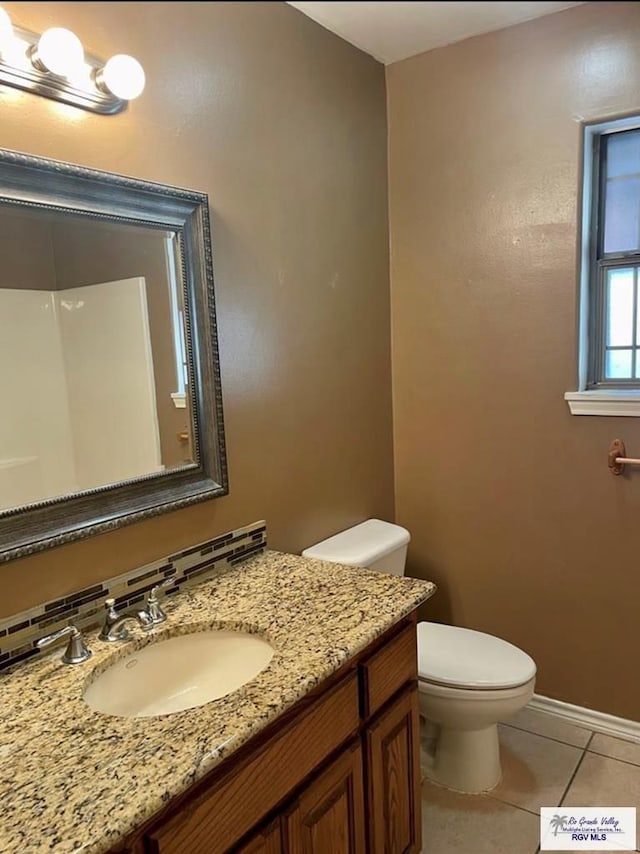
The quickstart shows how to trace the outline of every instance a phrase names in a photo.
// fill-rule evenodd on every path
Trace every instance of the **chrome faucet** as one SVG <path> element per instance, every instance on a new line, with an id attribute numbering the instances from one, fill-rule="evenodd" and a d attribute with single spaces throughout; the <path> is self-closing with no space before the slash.
<path id="1" fill-rule="evenodd" d="M 37 648 L 43 648 L 53 643 L 63 637 L 69 636 L 69 641 L 61 660 L 66 664 L 78 664 L 87 660 L 92 655 L 91 651 L 86 645 L 81 631 L 74 625 L 70 625 L 61 629 L 39 639 L 36 643 Z"/>
<path id="2" fill-rule="evenodd" d="M 148 630 L 153 627 L 154 623 L 148 612 L 144 611 L 130 612 L 118 614 L 115 608 L 115 601 L 112 597 L 105 601 L 106 614 L 103 627 L 98 637 L 102 640 L 108 642 L 124 641 L 130 639 L 130 634 L 126 627 L 127 621 L 136 621 L 144 630 Z"/>

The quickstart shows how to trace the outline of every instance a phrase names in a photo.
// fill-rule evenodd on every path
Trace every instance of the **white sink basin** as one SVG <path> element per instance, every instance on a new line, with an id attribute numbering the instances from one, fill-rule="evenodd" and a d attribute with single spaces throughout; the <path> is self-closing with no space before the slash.
<path id="1" fill-rule="evenodd" d="M 121 717 L 146 717 L 169 714 L 200 706 L 231 693 L 250 681 L 268 665 L 274 653 L 270 644 L 257 635 L 238 631 L 218 630 L 181 635 L 149 645 L 116 662 L 87 687 L 84 694 L 85 702 L 96 711 Z"/>

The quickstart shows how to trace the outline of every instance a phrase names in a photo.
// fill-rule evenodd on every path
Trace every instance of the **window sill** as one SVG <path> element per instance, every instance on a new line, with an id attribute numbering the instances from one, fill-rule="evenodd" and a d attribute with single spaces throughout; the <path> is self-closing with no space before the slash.
<path id="1" fill-rule="evenodd" d="M 613 416 L 625 416 L 640 417 L 640 390 L 629 391 L 621 390 L 591 390 L 583 391 L 566 392 L 564 396 L 572 415 Z"/>

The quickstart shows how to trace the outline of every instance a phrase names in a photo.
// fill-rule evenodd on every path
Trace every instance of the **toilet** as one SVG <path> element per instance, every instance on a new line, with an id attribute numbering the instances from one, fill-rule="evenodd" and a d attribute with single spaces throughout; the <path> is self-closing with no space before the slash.
<path id="1" fill-rule="evenodd" d="M 418 650 L 418 680 L 420 711 L 426 722 L 428 748 L 425 772 L 430 779 L 451 789 L 466 793 L 477 793 L 491 790 L 501 780 L 501 771 L 497 724 L 518 712 L 532 697 L 535 685 L 536 665 L 532 658 L 514 645 L 486 633 L 432 622 L 419 622 L 417 628 Z M 368 568 L 403 576 L 410 533 L 400 526 L 375 519 L 371 519 L 303 550 L 303 557 Z"/>

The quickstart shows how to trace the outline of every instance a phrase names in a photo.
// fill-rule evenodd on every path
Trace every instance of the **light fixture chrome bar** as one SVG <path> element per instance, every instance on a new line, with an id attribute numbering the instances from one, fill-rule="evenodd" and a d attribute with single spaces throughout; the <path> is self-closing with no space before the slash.
<path id="1" fill-rule="evenodd" d="M 95 83 L 95 75 L 104 67 L 104 62 L 91 54 L 85 52 L 84 63 L 86 74 L 80 86 L 78 81 L 35 68 L 31 60 L 31 54 L 39 39 L 39 34 L 14 26 L 13 28 L 17 43 L 12 49 L 0 54 L 0 85 L 7 85 L 93 112 L 106 115 L 118 113 L 125 109 L 128 102 L 98 88 Z"/>

